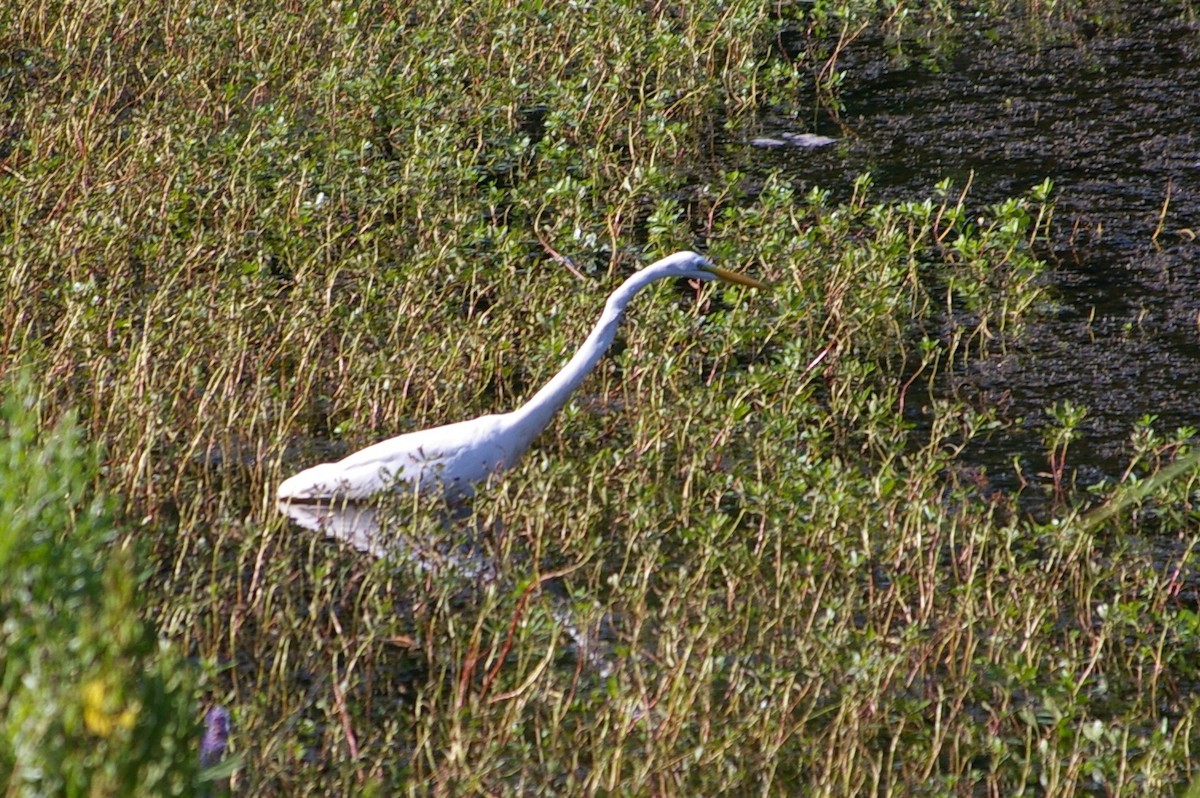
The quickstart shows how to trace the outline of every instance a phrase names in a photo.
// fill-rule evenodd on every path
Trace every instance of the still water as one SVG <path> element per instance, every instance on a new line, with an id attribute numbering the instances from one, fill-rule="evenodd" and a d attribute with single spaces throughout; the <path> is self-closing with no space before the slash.
<path id="1" fill-rule="evenodd" d="M 1045 257 L 1050 266 L 1051 304 L 1007 354 L 977 362 L 955 375 L 956 387 L 1002 409 L 1011 427 L 968 454 L 999 482 L 1012 484 L 1014 456 L 1028 474 L 1046 468 L 1040 434 L 1048 405 L 1066 399 L 1089 410 L 1068 464 L 1079 470 L 1079 483 L 1119 476 L 1129 456 L 1129 435 L 1137 419 L 1153 413 L 1160 433 L 1200 424 L 1200 194 L 1200 26 L 1175 4 L 1143 1 L 1118 4 L 1105 18 L 1058 23 L 1035 31 L 1018 19 L 1004 27 L 965 32 L 952 52 L 932 58 L 898 60 L 876 41 L 853 48 L 838 62 L 847 72 L 841 112 L 819 116 L 814 132 L 841 139 L 838 145 L 818 148 L 770 147 L 730 141 L 729 147 L 751 147 L 757 167 L 783 170 L 801 190 L 817 185 L 844 199 L 857 174 L 872 174 L 875 199 L 927 197 L 939 179 L 949 176 L 958 188 L 972 180 L 969 202 L 980 207 L 1027 192 L 1047 177 L 1055 183 L 1056 221 Z M 767 119 L 765 136 L 798 129 L 795 121 Z"/>

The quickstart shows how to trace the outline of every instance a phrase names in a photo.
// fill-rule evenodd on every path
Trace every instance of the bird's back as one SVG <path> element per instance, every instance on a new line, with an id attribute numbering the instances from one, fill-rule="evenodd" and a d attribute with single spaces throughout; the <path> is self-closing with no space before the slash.
<path id="1" fill-rule="evenodd" d="M 505 442 L 506 415 L 487 415 L 475 419 L 412 432 L 383 441 L 358 451 L 337 462 L 320 464 L 300 472 L 281 483 L 277 492 L 280 499 L 300 501 L 358 500 L 388 490 L 416 489 L 422 492 L 440 492 L 452 500 L 471 495 L 474 485 L 487 479 L 489 475 L 510 465 L 521 452 Z"/>

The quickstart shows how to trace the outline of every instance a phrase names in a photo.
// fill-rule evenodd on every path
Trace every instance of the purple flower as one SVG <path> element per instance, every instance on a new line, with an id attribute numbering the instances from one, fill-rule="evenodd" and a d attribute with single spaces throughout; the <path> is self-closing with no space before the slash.
<path id="1" fill-rule="evenodd" d="M 216 764 L 222 759 L 227 749 L 230 726 L 230 712 L 220 705 L 212 708 L 206 713 L 204 721 L 204 732 L 200 746 L 200 766 L 206 768 Z"/>

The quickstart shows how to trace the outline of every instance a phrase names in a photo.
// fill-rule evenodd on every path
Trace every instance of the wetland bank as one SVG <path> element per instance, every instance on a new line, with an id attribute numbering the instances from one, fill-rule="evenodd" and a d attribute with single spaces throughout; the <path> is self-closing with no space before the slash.
<path id="1" fill-rule="evenodd" d="M 0 9 L 0 187 L 6 442 L 0 464 L 0 605 L 4 654 L 0 769 L 11 792 L 186 793 L 228 786 L 235 794 L 700 794 L 1161 795 L 1185 788 L 1194 771 L 1198 636 L 1192 470 L 1153 477 L 1189 451 L 1195 378 L 1195 91 L 1185 91 L 1199 45 L 1189 3 L 833 4 L 466 4 L 447 9 L 299 3 L 259 10 L 220 3 L 34 2 Z M 639 297 L 607 358 L 508 478 L 477 498 L 467 523 L 501 577 L 485 581 L 407 560 L 376 560 L 287 523 L 272 500 L 284 475 L 398 433 L 517 406 L 562 365 L 593 323 L 608 292 L 639 265 L 685 247 L 775 284 L 762 297 L 668 283 Z M 230 759 L 198 776 L 199 719 L 215 704 L 231 713 Z M 442 552 L 460 545 L 462 530 L 419 506 L 393 531 Z M 580 629 L 600 629 L 611 660 L 602 670 L 572 652 L 563 606 Z M 818 149 L 754 147 L 754 140 L 812 131 L 838 140 Z M 1119 510 L 1081 520 L 1075 509 L 1104 501 Z"/>

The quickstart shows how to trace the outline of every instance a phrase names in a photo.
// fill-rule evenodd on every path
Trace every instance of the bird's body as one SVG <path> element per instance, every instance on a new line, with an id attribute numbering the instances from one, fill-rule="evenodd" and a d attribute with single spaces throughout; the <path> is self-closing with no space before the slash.
<path id="1" fill-rule="evenodd" d="M 335 463 L 323 463 L 300 472 L 279 484 L 278 499 L 293 502 L 321 502 L 364 499 L 382 491 L 408 488 L 423 493 L 440 493 L 453 502 L 473 494 L 474 486 L 515 464 L 608 349 L 630 299 L 644 287 L 663 278 L 680 277 L 708 280 L 721 279 L 763 289 L 766 285 L 747 277 L 720 269 L 694 252 L 679 252 L 652 264 L 632 275 L 610 296 L 599 321 L 569 363 L 522 407 L 504 414 L 494 414 L 401 435 L 364 448 Z"/>
<path id="2" fill-rule="evenodd" d="M 320 499 L 329 498 L 362 499 L 396 486 L 410 485 L 422 492 L 429 492 L 439 487 L 451 500 L 470 494 L 472 486 L 510 464 L 523 452 L 506 449 L 504 442 L 512 437 L 503 435 L 508 414 L 492 415 L 409 433 L 386 440 L 358 451 L 337 462 L 317 465 L 290 478 L 280 485 L 279 498 Z"/>

